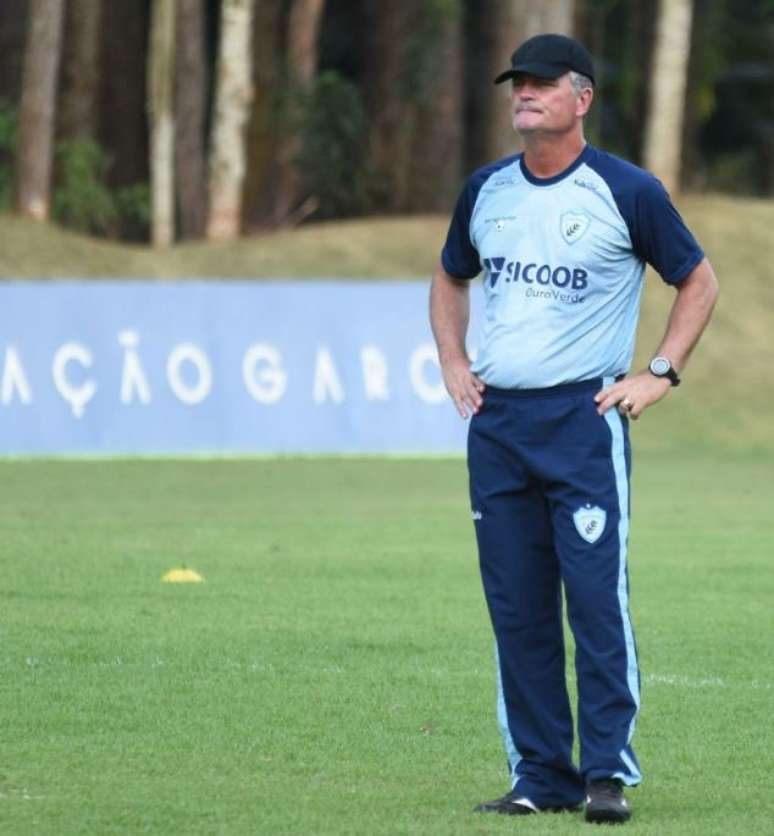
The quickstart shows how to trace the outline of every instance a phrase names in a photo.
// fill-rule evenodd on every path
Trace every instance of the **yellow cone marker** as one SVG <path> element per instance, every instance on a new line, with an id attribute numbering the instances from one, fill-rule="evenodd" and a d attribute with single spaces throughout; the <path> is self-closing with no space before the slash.
<path id="1" fill-rule="evenodd" d="M 162 582 L 177 583 L 196 583 L 204 581 L 204 577 L 194 570 L 185 568 L 172 569 L 162 576 Z"/>

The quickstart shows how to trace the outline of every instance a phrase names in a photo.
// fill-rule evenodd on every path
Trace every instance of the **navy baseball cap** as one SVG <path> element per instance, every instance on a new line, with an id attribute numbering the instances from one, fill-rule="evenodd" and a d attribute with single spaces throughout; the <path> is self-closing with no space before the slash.
<path id="1" fill-rule="evenodd" d="M 583 45 L 574 39 L 560 34 L 542 34 L 533 37 L 521 44 L 511 57 L 511 67 L 496 77 L 494 83 L 497 84 L 513 78 L 522 73 L 544 78 L 555 79 L 570 71 L 575 71 L 595 81 L 593 60 L 591 55 Z"/>

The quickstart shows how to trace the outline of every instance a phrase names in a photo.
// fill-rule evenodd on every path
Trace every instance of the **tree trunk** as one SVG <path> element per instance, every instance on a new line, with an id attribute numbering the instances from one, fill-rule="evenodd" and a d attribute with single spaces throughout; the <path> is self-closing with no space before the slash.
<path id="1" fill-rule="evenodd" d="M 284 223 L 302 200 L 302 177 L 296 162 L 302 147 L 300 128 L 303 117 L 303 101 L 311 89 L 317 68 L 319 35 L 325 0 L 292 0 L 288 25 L 287 54 L 288 73 L 285 94 L 286 98 L 285 127 L 287 134 L 278 150 L 278 169 L 276 178 L 274 216 L 275 223 Z"/>
<path id="2" fill-rule="evenodd" d="M 377 0 L 365 0 L 363 11 L 365 18 L 364 32 L 367 43 L 363 93 L 369 123 L 368 164 L 373 173 L 372 200 L 381 212 L 391 212 L 399 209 L 401 173 L 406 168 L 408 152 L 406 139 L 407 131 L 404 74 L 404 46 L 411 29 L 411 4 L 405 0 L 394 0 L 388 3 Z"/>
<path id="3" fill-rule="evenodd" d="M 543 0 L 516 0 L 515 4 L 517 13 L 523 14 L 525 38 L 544 33 L 558 33 L 572 36 L 575 13 L 575 0 L 552 0 L 548 3 Z"/>
<path id="4" fill-rule="evenodd" d="M 493 79 L 510 65 L 510 56 L 524 39 L 526 30 L 524 18 L 519 4 L 513 0 L 467 0 L 466 11 L 467 64 L 466 69 L 466 122 L 468 126 L 466 141 L 466 168 L 470 170 L 518 151 L 521 143 L 512 126 L 510 98 L 511 89 L 509 84 L 493 85 Z"/>
<path id="5" fill-rule="evenodd" d="M 287 48 L 289 71 L 292 83 L 308 88 L 312 82 L 317 69 L 318 44 L 319 34 L 325 0 L 294 0 L 290 11 Z"/>
<path id="6" fill-rule="evenodd" d="M 626 32 L 626 57 L 623 62 L 621 71 L 627 78 L 619 83 L 618 101 L 622 102 L 627 126 L 626 134 L 629 138 L 629 158 L 638 165 L 642 164 L 648 108 L 648 98 L 653 65 L 656 30 L 658 0 L 640 0 L 633 8 Z M 628 85 L 630 89 L 628 96 L 624 88 Z M 595 102 L 597 113 L 601 110 Z"/>
<path id="7" fill-rule="evenodd" d="M 206 182 L 205 137 L 207 80 L 204 6 L 202 0 L 178 0 L 176 44 L 175 93 L 175 168 L 177 183 L 179 232 L 182 239 L 198 238 L 204 234 L 206 219 Z"/>
<path id="8" fill-rule="evenodd" d="M 20 96 L 25 34 L 27 25 L 28 8 L 29 4 L 28 0 L 1 0 L 0 5 L 0 99 L 15 104 L 19 102 Z"/>
<path id="9" fill-rule="evenodd" d="M 463 86 L 462 21 L 461 2 L 455 9 L 447 3 L 443 17 L 430 25 L 434 35 L 427 47 L 426 61 L 433 70 L 428 81 L 426 90 L 411 110 L 414 129 L 405 180 L 399 189 L 400 208 L 407 211 L 432 212 L 446 212 L 453 200 L 462 176 L 463 125 L 462 120 L 463 104 L 460 92 Z M 444 72 L 434 72 L 437 67 L 442 67 Z"/>
<path id="10" fill-rule="evenodd" d="M 100 68 L 100 47 L 102 0 L 68 0 L 62 61 L 60 104 L 58 120 L 58 137 L 66 139 L 96 140 L 97 135 Z"/>
<path id="11" fill-rule="evenodd" d="M 691 42 L 692 0 L 660 0 L 654 58 L 654 68 L 644 153 L 645 166 L 656 175 L 670 192 L 679 190 L 682 146 L 682 133 L 688 60 Z"/>
<path id="12" fill-rule="evenodd" d="M 147 93 L 147 43 L 150 26 L 150 0 L 131 2 L 104 2 L 102 10 L 102 29 L 100 111 L 100 143 L 110 156 L 112 163 L 108 173 L 109 185 L 115 189 L 148 182 L 149 176 Z"/>
<path id="13" fill-rule="evenodd" d="M 148 58 L 148 107 L 150 127 L 151 213 L 151 241 L 156 246 L 169 246 L 174 240 L 174 136 L 175 132 L 173 99 L 175 58 L 175 0 L 153 0 Z"/>
<path id="14" fill-rule="evenodd" d="M 282 0 L 262 0 L 257 4 L 253 26 L 252 53 L 254 94 L 246 134 L 247 169 L 243 189 L 243 217 L 246 225 L 255 227 L 264 225 L 274 218 L 278 150 L 281 145 L 276 116 L 276 91 L 280 90 L 283 84 L 281 68 L 283 57 L 280 47 L 284 39 L 283 32 Z"/>
<path id="15" fill-rule="evenodd" d="M 49 215 L 53 142 L 55 125 L 56 85 L 60 54 L 64 6 L 62 0 L 31 0 L 24 59 L 17 153 L 16 206 L 17 211 L 35 220 L 47 220 Z"/>
<path id="16" fill-rule="evenodd" d="M 252 84 L 250 39 L 252 30 L 253 0 L 223 0 L 221 15 L 221 26 L 209 171 L 209 210 L 207 226 L 207 237 L 212 240 L 231 240 L 238 237 L 241 226 L 242 188 L 245 175 L 245 126 L 249 115 L 253 89 Z"/>

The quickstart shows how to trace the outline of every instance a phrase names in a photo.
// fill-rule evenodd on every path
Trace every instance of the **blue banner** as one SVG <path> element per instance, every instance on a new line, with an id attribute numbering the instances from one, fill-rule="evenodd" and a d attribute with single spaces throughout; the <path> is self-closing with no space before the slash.
<path id="1" fill-rule="evenodd" d="M 444 390 L 428 319 L 428 283 L 287 281 L 283 282 L 8 282 L 0 284 L 0 454 L 87 453 L 189 453 L 463 452 L 467 430 Z M 472 335 L 480 318 L 480 286 L 472 291 Z"/>

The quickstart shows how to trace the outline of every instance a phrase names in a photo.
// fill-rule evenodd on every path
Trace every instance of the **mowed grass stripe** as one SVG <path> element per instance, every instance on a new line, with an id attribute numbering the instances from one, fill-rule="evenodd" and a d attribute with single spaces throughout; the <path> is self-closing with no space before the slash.
<path id="1" fill-rule="evenodd" d="M 237 461 L 0 462 L 0 832 L 57 834 L 364 833 L 390 834 L 573 833 L 588 830 L 578 815 L 509 821 L 474 817 L 469 808 L 505 788 L 504 761 L 495 723 L 491 633 L 480 587 L 462 460 L 292 460 Z M 630 796 L 636 813 L 628 831 L 646 834 L 770 833 L 774 810 L 767 781 L 774 765 L 770 717 L 774 682 L 770 508 L 774 453 L 735 456 L 696 449 L 679 454 L 640 456 L 635 462 L 631 550 L 632 606 L 643 671 L 643 709 L 636 739 L 647 782 Z M 203 584 L 161 584 L 164 571 L 183 564 L 204 573 Z"/>

